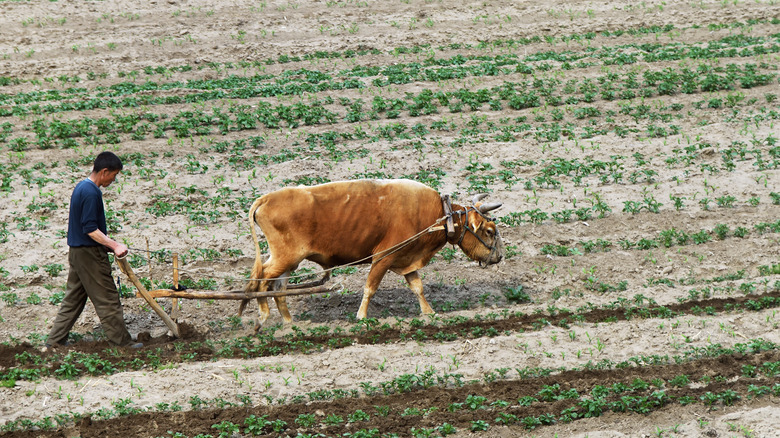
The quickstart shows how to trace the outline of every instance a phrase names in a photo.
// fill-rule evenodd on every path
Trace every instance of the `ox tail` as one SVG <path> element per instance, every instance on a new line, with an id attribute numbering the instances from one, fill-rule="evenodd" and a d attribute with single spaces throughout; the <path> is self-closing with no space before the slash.
<path id="1" fill-rule="evenodd" d="M 263 278 L 263 263 L 262 256 L 257 235 L 255 214 L 261 203 L 261 198 L 257 198 L 250 208 L 249 213 L 249 224 L 254 247 L 256 252 L 256 257 L 254 266 L 251 273 L 251 279 L 258 279 Z M 254 281 L 250 280 L 246 289 L 248 291 L 260 291 L 260 281 Z"/>

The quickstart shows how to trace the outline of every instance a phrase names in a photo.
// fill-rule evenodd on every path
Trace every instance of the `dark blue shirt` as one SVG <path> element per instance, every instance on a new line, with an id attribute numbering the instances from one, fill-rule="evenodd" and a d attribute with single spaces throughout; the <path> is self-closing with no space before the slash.
<path id="1" fill-rule="evenodd" d="M 72 193 L 70 205 L 67 239 L 67 243 L 69 247 L 98 246 L 100 245 L 87 235 L 98 229 L 107 235 L 105 214 L 101 190 L 95 183 L 88 179 L 77 184 Z"/>

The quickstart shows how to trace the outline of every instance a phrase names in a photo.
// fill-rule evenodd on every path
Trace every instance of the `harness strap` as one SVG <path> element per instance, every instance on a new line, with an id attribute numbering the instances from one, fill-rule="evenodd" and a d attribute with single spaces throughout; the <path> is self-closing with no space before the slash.
<path id="1" fill-rule="evenodd" d="M 444 212 L 446 219 L 446 223 L 445 228 L 448 239 L 452 238 L 455 234 L 455 230 L 453 221 L 452 216 L 453 214 L 450 196 L 447 194 L 441 196 Z"/>

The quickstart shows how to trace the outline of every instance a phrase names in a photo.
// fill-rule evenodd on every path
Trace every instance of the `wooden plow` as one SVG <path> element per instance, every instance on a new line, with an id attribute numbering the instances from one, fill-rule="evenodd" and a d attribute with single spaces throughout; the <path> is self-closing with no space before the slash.
<path id="1" fill-rule="evenodd" d="M 126 258 L 114 257 L 120 269 L 124 273 L 137 289 L 136 297 L 142 297 L 158 315 L 170 330 L 174 337 L 180 337 L 178 322 L 180 316 L 178 299 L 203 299 L 240 300 L 258 298 L 268 298 L 285 296 L 308 295 L 331 292 L 336 289 L 333 285 L 323 286 L 315 282 L 299 285 L 292 285 L 286 290 L 259 292 L 231 291 L 223 292 L 188 290 L 179 290 L 179 277 L 178 254 L 173 253 L 173 289 L 160 289 L 148 291 L 138 278 L 128 262 Z M 172 298 L 172 310 L 170 315 L 157 303 L 156 298 Z"/>

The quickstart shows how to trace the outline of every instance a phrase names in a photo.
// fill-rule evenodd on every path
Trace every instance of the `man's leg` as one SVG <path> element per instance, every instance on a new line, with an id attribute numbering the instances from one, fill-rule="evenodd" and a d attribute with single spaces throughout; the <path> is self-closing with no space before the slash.
<path id="1" fill-rule="evenodd" d="M 67 282 L 66 292 L 48 337 L 47 344 L 51 345 L 60 344 L 65 344 L 70 331 L 84 309 L 87 299 L 87 295 L 77 272 L 73 264 L 72 258 L 73 256 L 71 249 L 68 256 L 70 267 Z"/>
<path id="2" fill-rule="evenodd" d="M 132 343 L 132 338 L 126 327 L 123 315 L 123 310 L 118 292 L 111 276 L 111 267 L 105 250 L 101 247 L 90 247 L 78 252 L 77 260 L 79 277 L 88 296 L 92 302 L 99 317 L 108 341 L 114 345 L 124 346 Z"/>

